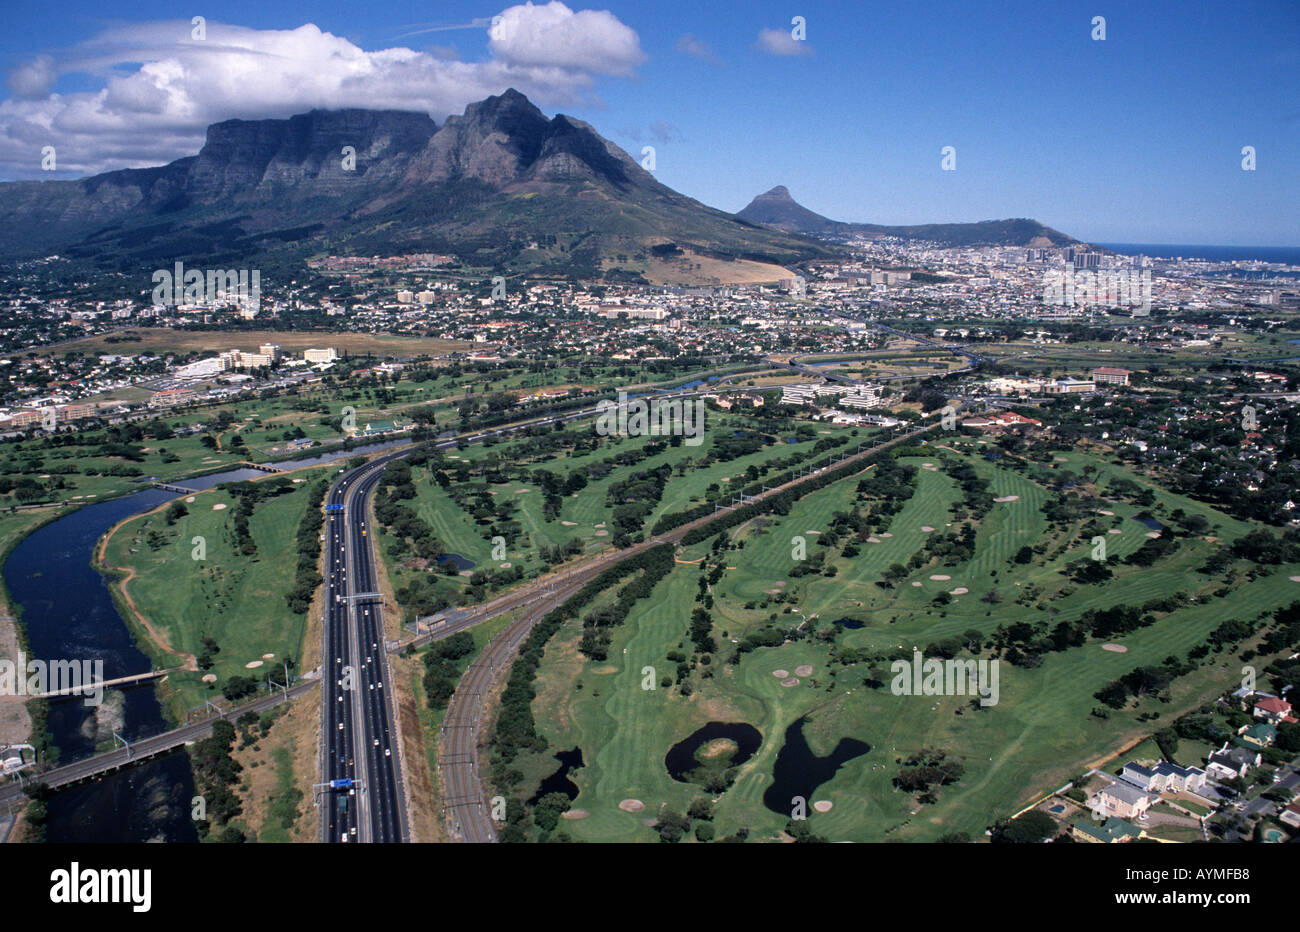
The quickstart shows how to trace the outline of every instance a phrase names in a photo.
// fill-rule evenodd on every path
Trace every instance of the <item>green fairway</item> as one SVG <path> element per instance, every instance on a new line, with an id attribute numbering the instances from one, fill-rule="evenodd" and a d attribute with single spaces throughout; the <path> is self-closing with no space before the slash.
<path id="1" fill-rule="evenodd" d="M 210 669 L 172 672 L 163 691 L 172 713 L 181 712 L 219 694 L 233 676 L 283 679 L 285 661 L 300 662 L 306 616 L 290 611 L 285 598 L 292 586 L 298 527 L 307 508 L 310 485 L 326 474 L 322 469 L 297 475 L 291 492 L 259 502 L 248 524 L 257 551 L 249 556 L 241 552 L 234 528 L 235 498 L 217 489 L 181 499 L 189 513 L 168 526 L 163 508 L 131 519 L 118 526 L 103 549 L 107 565 L 128 572 L 115 574 L 126 583 L 113 586 L 122 614 L 142 636 L 139 642 L 154 659 L 155 669 L 191 665 L 206 652 L 204 638 L 213 639 L 219 651 L 207 650 L 213 661 Z M 204 674 L 215 676 L 215 683 L 202 682 Z M 155 635 L 168 647 L 158 645 Z"/>
<path id="2" fill-rule="evenodd" d="M 681 813 L 704 789 L 671 779 L 663 763 L 669 748 L 708 722 L 746 722 L 759 729 L 763 743 L 715 805 L 716 838 L 747 828 L 752 839 L 777 837 L 791 813 L 771 811 L 763 799 L 789 725 L 807 715 L 804 733 L 813 754 L 824 758 L 843 737 L 868 743 L 871 750 L 844 763 L 828 780 L 806 788 L 806 802 L 830 802 L 829 812 L 809 812 L 812 831 L 836 841 L 932 840 L 957 831 L 979 839 L 987 827 L 1236 683 L 1242 666 L 1235 649 L 1211 654 L 1169 686 L 1166 703 L 1147 698 L 1098 718 L 1095 691 L 1139 666 L 1157 666 L 1172 654 L 1183 658 L 1227 617 L 1252 618 L 1300 599 L 1295 566 L 1269 567 L 1255 579 L 1237 576 L 1227 601 L 1215 592 L 1224 582 L 1196 571 L 1216 549 L 1251 528 L 1200 503 L 1161 491 L 1113 463 L 1072 451 L 1019 472 L 979 456 L 987 447 L 966 439 L 901 461 L 916 468 L 914 491 L 890 521 L 888 535 L 857 543 L 857 556 L 844 557 L 842 536 L 825 562 L 836 573 L 792 575 L 800 543 L 811 558 L 836 518 L 854 508 L 860 474 L 796 501 L 788 514 L 757 519 L 732 531 L 721 578 L 709 585 L 716 654 L 691 668 L 688 696 L 679 685 L 656 685 L 677 668 L 669 653 L 693 654 L 688 629 L 709 540 L 679 552 L 676 570 L 614 630 L 607 662 L 587 661 L 576 651 L 580 629 L 572 622 L 551 641 L 539 672 L 533 712 L 550 748 L 520 767 L 531 779 L 554 769 L 553 751 L 581 747 L 585 766 L 569 775 L 581 790 L 571 806 L 588 814 L 560 825 L 572 838 L 589 841 L 653 841 L 657 833 L 645 823 L 664 806 Z M 984 639 L 1017 622 L 1056 624 L 1116 606 L 1145 604 L 1182 598 L 1145 628 L 1042 654 L 1033 666 L 1000 662 L 999 702 L 984 708 L 967 696 L 894 695 L 887 663 L 842 659 L 845 649 L 864 657 L 902 656 L 971 630 Z M 1130 479 L 1158 495 L 1150 511 L 1167 524 L 1176 512 L 1204 516 L 1215 539 L 1180 535 L 1177 549 L 1145 567 L 1122 562 L 1150 539 L 1133 503 L 1105 495 L 1111 477 Z M 935 535 L 958 532 L 967 514 L 961 487 L 944 461 L 970 466 L 996 499 L 975 525 L 973 554 L 911 558 Z M 957 782 L 933 788 L 927 803 L 893 785 L 904 759 L 925 749 L 941 749 L 964 769 Z M 1087 557 L 1102 537 L 1114 576 L 1103 584 L 1076 583 L 1061 570 Z M 739 640 L 770 625 L 789 633 L 805 626 L 819 635 L 737 653 Z M 1041 507 L 1058 494 L 1052 484 L 1081 497 L 1084 507 L 1074 519 L 1052 523 Z M 891 589 L 879 583 L 893 563 L 908 569 Z M 639 813 L 619 809 L 628 798 L 645 804 Z M 1125 652 L 1102 650 L 1103 641 L 1121 644 Z M 657 688 L 643 689 L 646 666 Z M 812 674 L 779 677 L 805 665 Z M 872 689 L 869 668 L 884 682 Z M 830 630 L 839 618 L 854 625 Z"/>

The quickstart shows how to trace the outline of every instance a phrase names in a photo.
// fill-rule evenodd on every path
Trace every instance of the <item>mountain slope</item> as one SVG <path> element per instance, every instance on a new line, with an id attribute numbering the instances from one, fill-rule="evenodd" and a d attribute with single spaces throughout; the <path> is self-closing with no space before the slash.
<path id="1" fill-rule="evenodd" d="M 834 247 L 748 223 L 671 190 L 586 123 L 563 115 L 548 119 L 522 94 L 512 90 L 470 105 L 439 128 L 426 114 L 367 110 L 316 111 L 282 120 L 232 120 L 210 126 L 200 153 L 157 168 L 116 171 L 76 181 L 0 183 L 0 248 L 12 256 L 62 254 L 130 272 L 179 259 L 212 263 L 253 262 L 267 256 L 293 260 L 324 252 L 376 255 L 428 252 L 451 254 L 469 266 L 610 277 L 637 276 L 668 262 L 687 279 L 692 257 L 730 262 L 745 260 L 771 267 L 770 278 L 785 274 L 779 266 L 836 254 Z M 345 166 L 345 145 L 355 150 L 355 166 Z"/>
<path id="2" fill-rule="evenodd" d="M 805 234 L 891 236 L 907 239 L 932 241 L 948 246 L 1021 246 L 1042 248 L 1078 243 L 1075 239 L 1030 219 L 1021 218 L 970 223 L 950 223 L 898 226 L 839 222 L 827 218 L 799 205 L 784 186 L 777 186 L 753 199 L 737 216 L 754 223 L 785 231 Z"/>

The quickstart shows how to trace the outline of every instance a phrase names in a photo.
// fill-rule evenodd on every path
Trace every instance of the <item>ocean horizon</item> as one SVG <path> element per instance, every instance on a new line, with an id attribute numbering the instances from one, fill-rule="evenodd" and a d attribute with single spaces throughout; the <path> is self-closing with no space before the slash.
<path id="1" fill-rule="evenodd" d="M 1124 255 L 1140 255 L 1156 258 L 1182 258 L 1221 261 L 1253 260 L 1265 262 L 1277 262 L 1300 266 L 1300 246 L 1228 246 L 1185 244 L 1097 243 L 1097 245 Z"/>

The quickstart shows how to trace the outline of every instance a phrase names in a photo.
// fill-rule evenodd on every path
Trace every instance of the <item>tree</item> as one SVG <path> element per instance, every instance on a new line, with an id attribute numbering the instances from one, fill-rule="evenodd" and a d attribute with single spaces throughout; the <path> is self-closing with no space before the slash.
<path id="1" fill-rule="evenodd" d="M 1038 810 L 1033 810 L 1008 823 L 1005 823 L 995 828 L 992 838 L 993 843 L 1010 843 L 1029 844 L 1038 843 L 1056 834 L 1056 823 L 1050 816 Z"/>

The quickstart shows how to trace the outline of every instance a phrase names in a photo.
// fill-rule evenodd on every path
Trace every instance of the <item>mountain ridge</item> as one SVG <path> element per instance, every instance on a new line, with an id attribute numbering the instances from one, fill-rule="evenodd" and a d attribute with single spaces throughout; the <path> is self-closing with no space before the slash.
<path id="1" fill-rule="evenodd" d="M 315 110 L 280 120 L 228 120 L 210 125 L 201 151 L 163 166 L 119 170 L 73 181 L 0 183 L 0 246 L 10 255 L 38 257 L 53 250 L 109 268 L 129 269 L 175 260 L 242 261 L 268 254 L 301 258 L 326 252 L 367 255 L 430 252 L 454 255 L 463 265 L 633 280 L 649 276 L 690 278 L 688 265 L 750 263 L 769 280 L 786 276 L 789 264 L 839 254 L 833 246 L 747 222 L 670 189 L 587 123 L 561 113 L 549 119 L 521 93 L 512 89 L 469 105 L 439 126 L 427 114 L 392 110 Z M 672 242 L 671 260 L 649 250 Z M 353 147 L 354 165 L 346 165 L 344 145 Z"/>
<path id="2" fill-rule="evenodd" d="M 942 223 L 896 226 L 835 221 L 809 210 L 795 201 L 786 186 L 778 185 L 756 197 L 735 216 L 775 229 L 809 235 L 843 235 L 896 236 L 904 239 L 933 241 L 948 246 L 1022 246 L 1036 248 L 1073 245 L 1081 242 L 1029 218 L 1017 218 L 961 223 Z"/>

